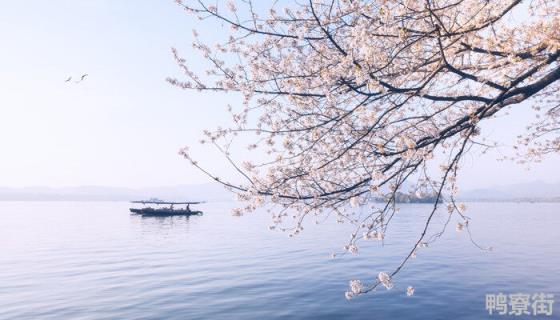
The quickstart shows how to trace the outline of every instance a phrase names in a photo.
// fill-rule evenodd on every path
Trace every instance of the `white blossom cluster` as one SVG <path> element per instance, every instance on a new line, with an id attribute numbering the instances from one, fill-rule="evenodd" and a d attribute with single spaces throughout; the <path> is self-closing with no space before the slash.
<path id="1" fill-rule="evenodd" d="M 489 120 L 510 106 L 525 102 L 544 116 L 519 143 L 532 157 L 559 150 L 559 109 L 560 3 L 556 0 L 519 1 L 451 0 L 417 1 L 413 0 L 335 1 L 314 0 L 281 8 L 275 1 L 267 12 L 257 12 L 250 1 L 217 3 L 177 0 L 185 10 L 203 20 L 213 18 L 229 28 L 229 38 L 219 43 L 205 43 L 195 30 L 193 47 L 209 62 L 206 74 L 198 75 L 176 49 L 172 53 L 184 75 L 182 79 L 169 78 L 170 83 L 184 89 L 241 93 L 243 99 L 238 106 L 226 106 L 232 117 L 231 126 L 205 131 L 201 142 L 216 146 L 241 177 L 242 183 L 225 181 L 203 168 L 185 148 L 180 153 L 194 165 L 236 193 L 242 205 L 232 213 L 239 216 L 268 205 L 272 216 L 271 229 L 285 231 L 294 236 L 302 232 L 305 220 L 323 221 L 331 217 L 340 223 L 351 223 L 355 228 L 344 251 L 357 254 L 361 240 L 384 241 L 388 224 L 398 212 L 397 202 L 413 199 L 431 199 L 433 208 L 412 250 L 395 272 L 441 234 L 427 235 L 428 227 L 437 208 L 444 202 L 450 215 L 457 214 L 462 220 L 455 226 L 458 232 L 468 227 L 464 206 L 452 200 L 457 192 L 456 177 L 462 155 L 482 143 L 479 122 Z M 235 160 L 233 143 L 242 135 L 247 152 L 254 152 L 258 156 Z M 391 276 L 380 272 L 377 281 L 388 289 L 392 287 Z M 369 290 L 357 290 L 362 282 L 354 282 L 346 296 L 352 297 Z"/>

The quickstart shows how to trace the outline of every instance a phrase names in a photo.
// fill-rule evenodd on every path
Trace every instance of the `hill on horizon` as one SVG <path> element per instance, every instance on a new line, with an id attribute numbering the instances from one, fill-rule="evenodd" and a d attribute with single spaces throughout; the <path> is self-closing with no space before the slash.
<path id="1" fill-rule="evenodd" d="M 127 201 L 154 198 L 158 198 L 170 201 L 228 201 L 233 199 L 233 194 L 217 183 L 203 183 L 205 184 L 184 185 L 153 187 L 135 188 L 92 186 L 64 187 L 56 188 L 39 186 L 18 188 L 0 187 L 0 201 Z M 459 199 L 466 201 L 487 201 L 544 200 L 560 200 L 560 183 L 547 183 L 539 181 L 467 190 L 459 192 Z"/>
<path id="2" fill-rule="evenodd" d="M 207 183 L 203 184 L 136 188 L 92 186 L 64 187 L 59 188 L 43 187 L 4 188 L 0 187 L 0 200 L 9 201 L 120 201 L 124 201 L 139 200 L 153 198 L 158 198 L 170 201 L 224 201 L 233 199 L 233 195 L 222 186 L 215 183 Z"/>
<path id="3" fill-rule="evenodd" d="M 504 185 L 486 188 L 483 188 L 468 190 L 459 193 L 459 198 L 467 200 L 520 200 L 524 199 L 543 200 L 551 200 L 553 199 L 560 200 L 560 183 L 550 183 L 539 181 L 534 181 L 532 182 Z"/>

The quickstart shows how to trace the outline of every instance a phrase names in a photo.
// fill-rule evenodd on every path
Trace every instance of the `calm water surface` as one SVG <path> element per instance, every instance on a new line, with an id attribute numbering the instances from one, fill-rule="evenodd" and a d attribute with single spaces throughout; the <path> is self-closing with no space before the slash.
<path id="1" fill-rule="evenodd" d="M 331 260 L 329 255 L 343 246 L 350 233 L 350 227 L 328 221 L 317 226 L 310 224 L 300 236 L 291 239 L 281 232 L 266 230 L 271 218 L 264 211 L 237 219 L 230 215 L 231 203 L 210 203 L 200 207 L 206 212 L 202 217 L 144 218 L 128 214 L 128 203 L 106 202 L 0 202 L 0 319 L 487 319 L 508 319 L 503 316 L 488 316 L 485 307 L 485 293 L 555 293 L 554 316 L 545 318 L 560 318 L 560 204 L 468 203 L 474 238 L 483 245 L 496 248 L 491 252 L 481 251 L 470 243 L 465 232 L 458 233 L 454 230 L 455 220 L 442 238 L 429 248 L 422 250 L 398 276 L 394 290 L 383 290 L 349 301 L 343 298 L 349 279 L 374 279 L 379 271 L 390 272 L 409 249 L 423 226 L 422 221 L 429 209 L 427 205 L 404 205 L 389 229 L 385 243 L 371 242 L 361 247 L 359 255 L 347 255 Z M 445 215 L 439 214 L 431 231 L 436 232 L 445 220 Z M 408 285 L 416 287 L 415 296 L 407 298 L 404 291 Z"/>

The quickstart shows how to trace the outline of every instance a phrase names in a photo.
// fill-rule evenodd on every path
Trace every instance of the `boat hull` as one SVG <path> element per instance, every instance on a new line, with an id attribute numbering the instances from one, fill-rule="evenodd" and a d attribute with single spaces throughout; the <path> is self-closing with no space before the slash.
<path id="1" fill-rule="evenodd" d="M 130 211 L 134 214 L 138 214 L 144 216 L 185 216 L 200 215 L 204 214 L 200 211 L 195 211 L 183 209 L 175 209 L 161 208 L 157 209 L 151 208 L 130 208 Z"/>

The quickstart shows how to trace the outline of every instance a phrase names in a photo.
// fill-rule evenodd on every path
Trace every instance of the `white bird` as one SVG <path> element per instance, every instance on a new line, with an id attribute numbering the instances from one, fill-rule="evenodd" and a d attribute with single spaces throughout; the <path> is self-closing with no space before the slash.
<path id="1" fill-rule="evenodd" d="M 88 76 L 87 72 L 86 74 L 83 74 L 80 78 L 80 80 L 74 82 L 76 83 L 76 84 L 81 82 Z"/>
<path id="2" fill-rule="evenodd" d="M 88 75 L 87 73 L 83 74 L 82 74 L 79 80 L 73 82 L 76 84 L 77 84 L 85 80 Z M 69 82 L 71 81 L 73 77 L 71 76 L 69 76 L 65 81 L 65 82 Z"/>

